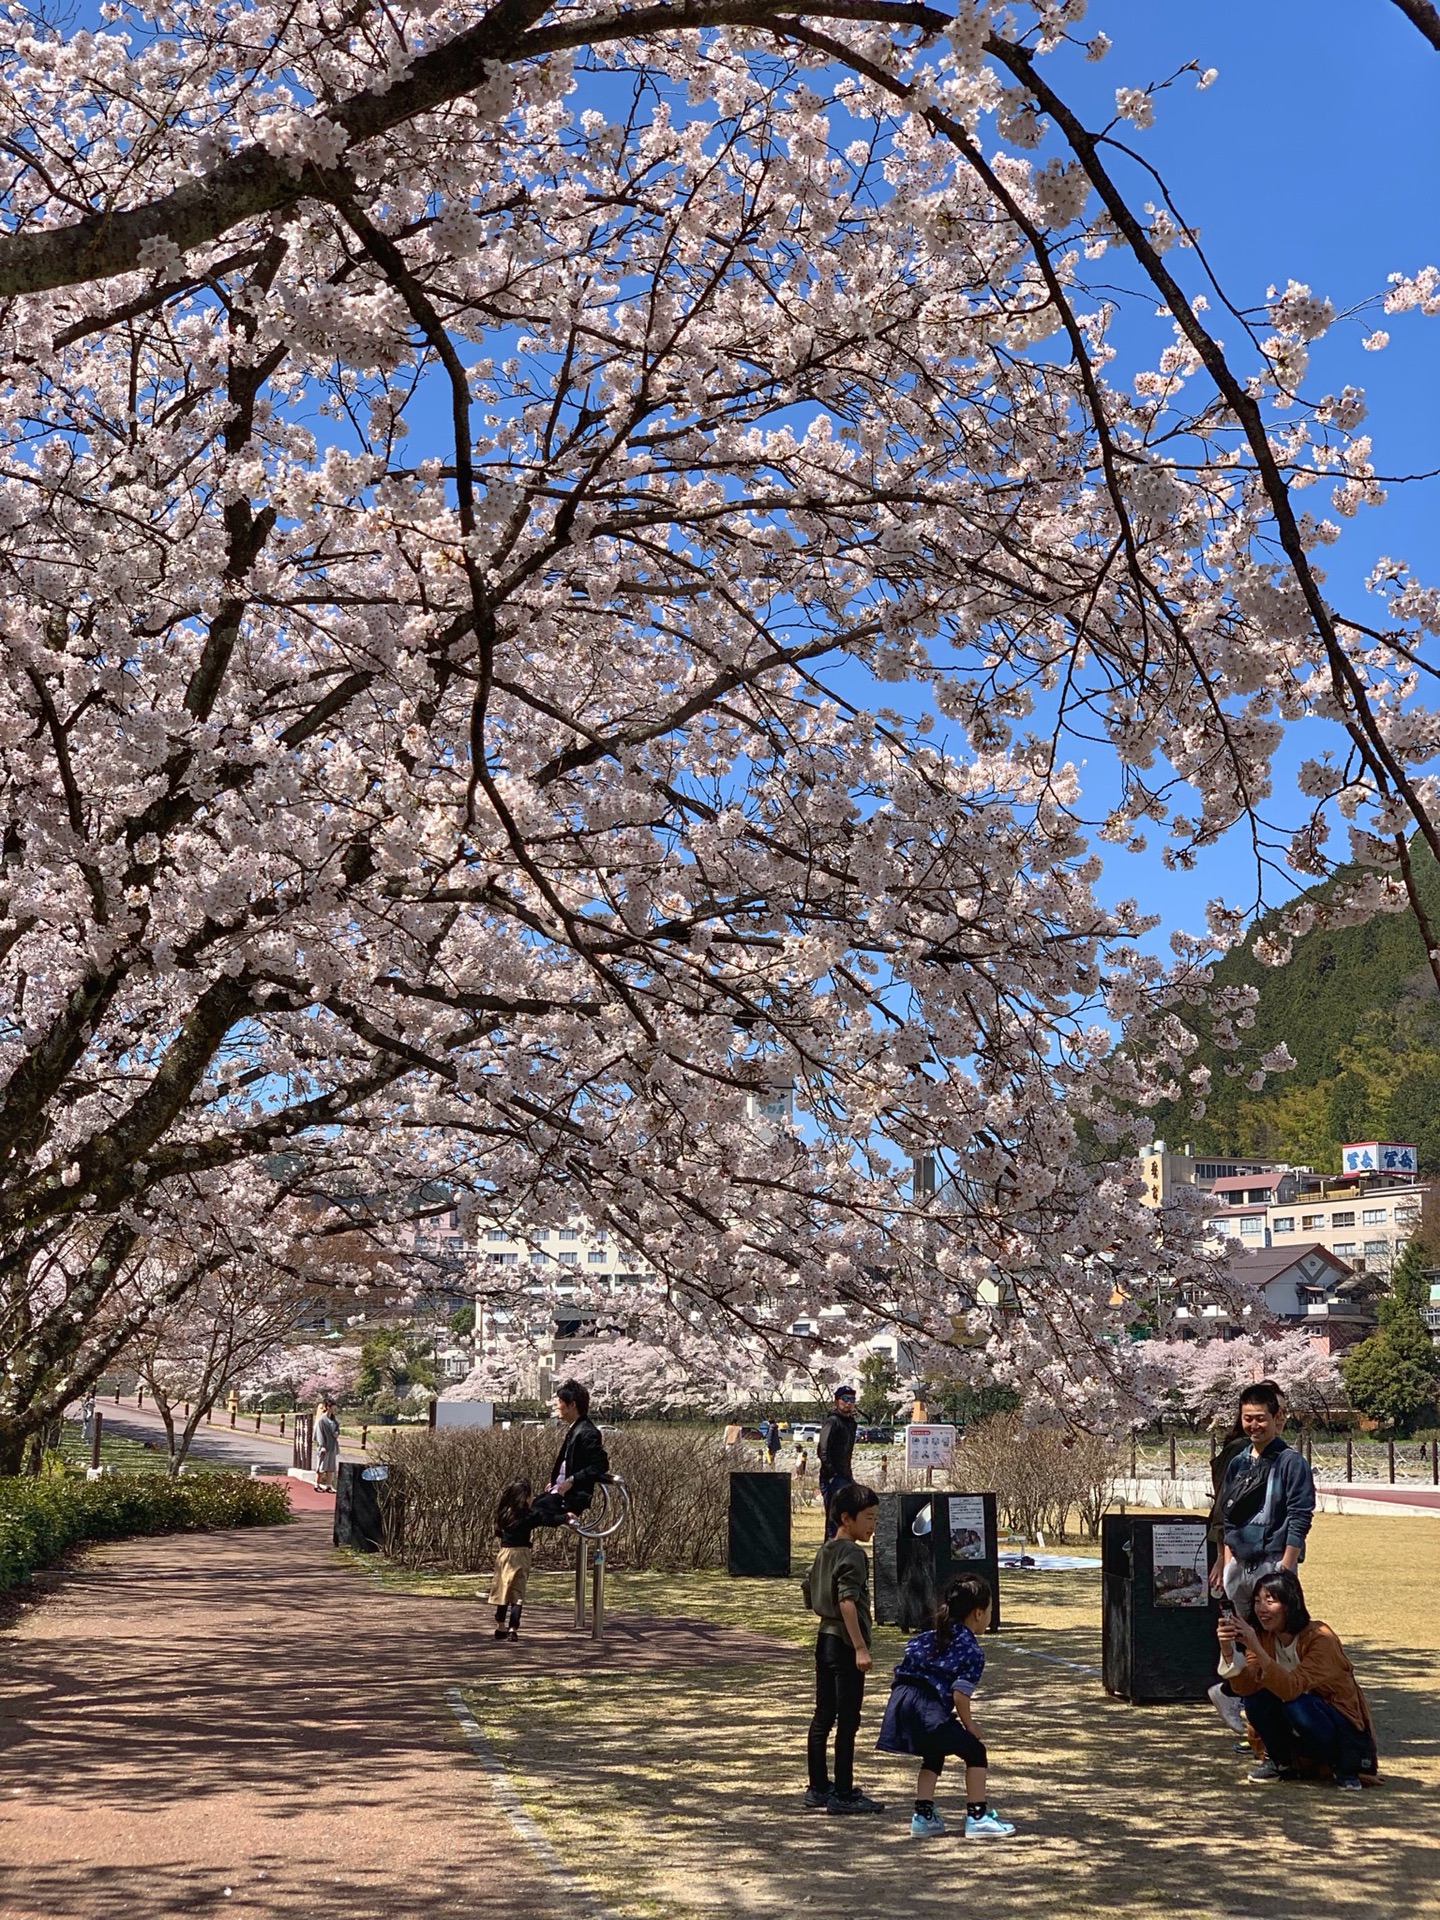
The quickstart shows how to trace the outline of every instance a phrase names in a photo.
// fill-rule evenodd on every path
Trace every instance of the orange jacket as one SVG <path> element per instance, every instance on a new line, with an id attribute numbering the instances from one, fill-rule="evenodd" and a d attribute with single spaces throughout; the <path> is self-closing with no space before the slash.
<path id="1" fill-rule="evenodd" d="M 1228 1676 L 1233 1691 L 1242 1696 L 1265 1689 L 1284 1702 L 1311 1691 L 1327 1701 L 1374 1740 L 1374 1730 L 1367 1703 L 1338 1635 L 1326 1623 L 1313 1621 L 1295 1637 L 1299 1663 L 1293 1668 L 1283 1667 L 1275 1658 L 1275 1636 L 1260 1632 L 1260 1653 L 1246 1648 L 1244 1669 Z"/>

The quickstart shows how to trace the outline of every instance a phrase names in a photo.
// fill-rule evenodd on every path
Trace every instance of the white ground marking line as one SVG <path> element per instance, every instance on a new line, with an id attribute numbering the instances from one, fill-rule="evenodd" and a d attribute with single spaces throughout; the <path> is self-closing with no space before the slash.
<path id="1" fill-rule="evenodd" d="M 1101 1669 L 1067 1660 L 1057 1656 L 1050 1655 L 1022 1645 L 996 1640 L 994 1645 L 1032 1657 L 1047 1663 L 1059 1665 L 1088 1676 L 1101 1677 Z"/>
<path id="2" fill-rule="evenodd" d="M 505 1768 L 496 1755 L 458 1688 L 449 1688 L 445 1697 L 469 1750 L 491 1777 L 494 1799 L 521 1840 L 531 1849 L 547 1873 L 564 1885 L 572 1910 L 584 1920 L 617 1920 L 612 1913 L 555 1850 L 521 1800 Z"/>

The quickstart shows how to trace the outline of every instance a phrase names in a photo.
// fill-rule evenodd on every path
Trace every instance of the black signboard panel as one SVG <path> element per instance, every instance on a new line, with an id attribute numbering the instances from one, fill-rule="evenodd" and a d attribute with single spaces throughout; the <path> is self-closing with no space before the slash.
<path id="1" fill-rule="evenodd" d="M 976 1574 L 988 1579 L 994 1598 L 991 1631 L 1000 1626 L 1000 1598 L 995 1495 L 919 1491 L 882 1495 L 875 1539 L 875 1607 L 877 1620 L 916 1632 L 930 1625 L 946 1585 L 955 1577 Z M 929 1526 L 917 1534 L 915 1527 L 928 1516 Z"/>
<path id="2" fill-rule="evenodd" d="M 365 1551 L 379 1551 L 382 1545 L 383 1530 L 379 1502 L 379 1490 L 388 1473 L 383 1465 L 368 1465 L 358 1462 L 342 1462 L 339 1467 L 334 1519 L 333 1544 Z"/>
<path id="3" fill-rule="evenodd" d="M 1106 1690 L 1138 1703 L 1201 1701 L 1217 1680 L 1216 1601 L 1209 1595 L 1208 1578 L 1214 1551 L 1203 1519 L 1176 1516 L 1106 1515 L 1102 1523 L 1102 1672 Z"/>
<path id="4" fill-rule="evenodd" d="M 787 1579 L 791 1574 L 791 1475 L 778 1472 L 731 1472 L 730 1481 L 728 1540 L 728 1571 L 733 1576 Z"/>

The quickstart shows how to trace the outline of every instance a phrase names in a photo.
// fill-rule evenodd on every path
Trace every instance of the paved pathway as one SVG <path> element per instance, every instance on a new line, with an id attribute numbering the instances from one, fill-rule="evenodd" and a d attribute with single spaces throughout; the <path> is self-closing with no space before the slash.
<path id="1" fill-rule="evenodd" d="M 596 1663 L 625 1668 L 787 1655 L 773 1642 L 732 1629 L 631 1618 L 613 1621 L 603 1650 L 566 1628 L 561 1606 L 527 1608 L 528 1636 L 516 1646 L 495 1645 L 488 1609 L 468 1601 L 388 1593 L 329 1548 L 329 1520 L 317 1512 L 282 1528 L 128 1541 L 93 1550 L 76 1570 L 57 1577 L 0 1643 L 0 1920 L 165 1920 L 216 1915 L 242 1920 L 562 1920 L 570 1896 L 543 1872 L 496 1806 L 489 1777 L 464 1747 L 444 1694 L 491 1669 L 549 1671 Z"/>

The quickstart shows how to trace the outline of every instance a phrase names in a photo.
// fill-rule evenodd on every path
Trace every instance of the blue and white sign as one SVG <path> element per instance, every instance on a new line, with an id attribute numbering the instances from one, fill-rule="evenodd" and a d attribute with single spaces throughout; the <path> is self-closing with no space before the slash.
<path id="1" fill-rule="evenodd" d="M 1344 1145 L 1342 1149 L 1342 1172 L 1347 1175 L 1371 1173 L 1418 1174 L 1418 1153 L 1414 1144 L 1370 1142 Z"/>

